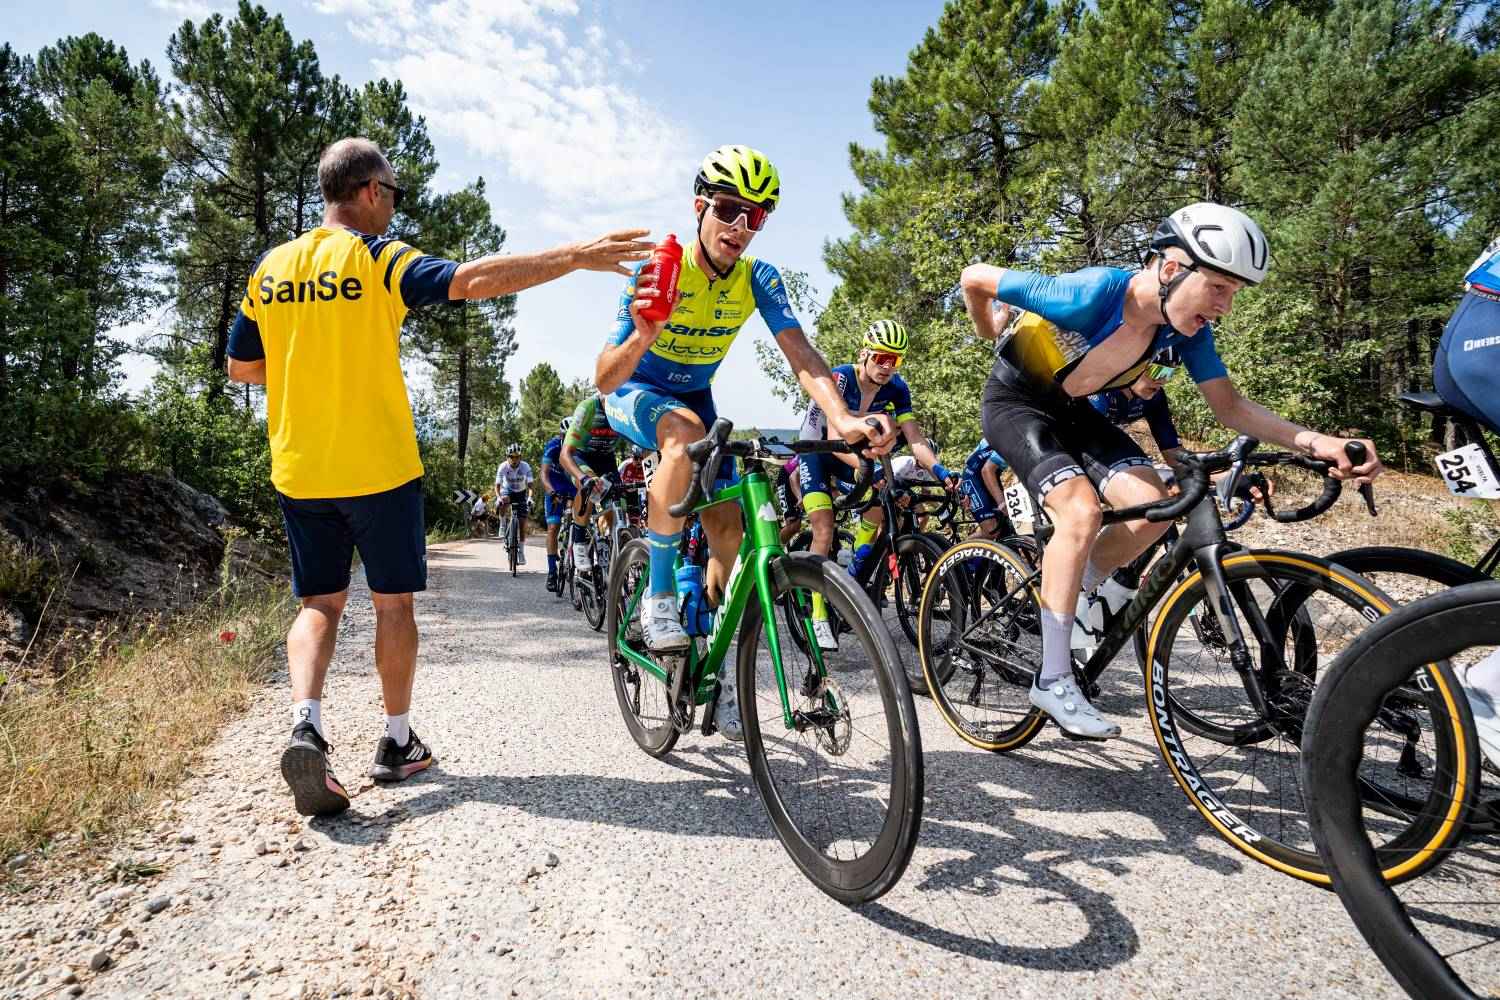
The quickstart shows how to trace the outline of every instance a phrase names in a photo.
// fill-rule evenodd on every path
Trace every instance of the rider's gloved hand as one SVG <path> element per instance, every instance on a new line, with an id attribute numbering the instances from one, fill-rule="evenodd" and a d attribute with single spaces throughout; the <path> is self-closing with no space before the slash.
<path id="1" fill-rule="evenodd" d="M 947 489 L 952 490 L 956 489 L 958 484 L 958 477 L 940 463 L 935 463 L 932 468 L 932 473 Z"/>

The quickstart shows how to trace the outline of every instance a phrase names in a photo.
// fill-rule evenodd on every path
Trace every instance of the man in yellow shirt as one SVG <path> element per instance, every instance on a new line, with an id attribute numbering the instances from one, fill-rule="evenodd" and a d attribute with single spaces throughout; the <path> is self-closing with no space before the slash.
<path id="1" fill-rule="evenodd" d="M 292 738 L 280 764 L 302 815 L 331 815 L 349 807 L 349 795 L 330 769 L 321 716 L 321 695 L 349 585 L 353 551 L 360 552 L 376 613 L 375 661 L 382 688 L 387 723 L 370 774 L 375 780 L 400 781 L 434 762 L 430 751 L 410 728 L 409 714 L 418 642 L 412 595 L 426 587 L 425 537 L 420 464 L 411 409 L 400 366 L 399 329 L 409 309 L 448 301 L 501 297 L 581 269 L 630 274 L 626 264 L 646 257 L 645 230 L 624 231 L 535 253 L 487 257 L 462 263 L 434 258 L 383 235 L 404 194 L 380 148 L 365 138 L 347 138 L 330 145 L 319 160 L 319 184 L 327 206 L 322 225 L 266 253 L 256 265 L 228 342 L 228 373 L 231 380 L 265 385 L 273 474 L 290 546 L 294 589 L 303 606 L 286 639 L 294 702 Z"/>

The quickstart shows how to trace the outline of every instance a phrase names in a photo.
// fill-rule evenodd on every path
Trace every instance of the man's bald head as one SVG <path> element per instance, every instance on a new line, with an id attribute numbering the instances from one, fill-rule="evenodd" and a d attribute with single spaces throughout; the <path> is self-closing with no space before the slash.
<path id="1" fill-rule="evenodd" d="M 384 179 L 394 176 L 389 163 L 378 146 L 367 138 L 351 137 L 332 142 L 321 154 L 318 167 L 319 184 L 325 202 L 332 204 L 343 204 L 353 200 L 361 187 L 373 178 Z"/>

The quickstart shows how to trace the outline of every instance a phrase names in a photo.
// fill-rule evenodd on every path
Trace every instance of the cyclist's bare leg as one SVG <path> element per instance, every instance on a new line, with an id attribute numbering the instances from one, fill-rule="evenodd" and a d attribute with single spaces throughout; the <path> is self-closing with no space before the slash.
<path id="1" fill-rule="evenodd" d="M 375 652 L 376 668 L 381 680 L 383 699 L 386 714 L 392 716 L 404 715 L 409 711 L 418 649 L 418 635 L 414 615 L 413 594 L 381 594 L 372 592 L 371 597 L 376 612 L 376 629 Z"/>
<path id="2" fill-rule="evenodd" d="M 519 544 L 524 548 L 527 536 L 527 516 L 523 513 L 518 513 L 518 532 Z"/>
<path id="3" fill-rule="evenodd" d="M 706 429 L 702 423 L 691 411 L 684 409 L 673 409 L 664 414 L 657 423 L 657 437 L 660 448 L 660 460 L 648 489 L 649 502 L 647 514 L 648 527 L 659 534 L 670 535 L 681 531 L 685 519 L 672 516 L 667 508 L 682 499 L 688 489 L 692 472 L 692 463 L 685 453 L 685 447 L 705 435 Z"/>
<path id="4" fill-rule="evenodd" d="M 558 554 L 558 537 L 561 524 L 548 524 L 546 535 L 546 548 L 548 555 L 555 558 Z"/>
<path id="5" fill-rule="evenodd" d="M 1147 549 L 1171 527 L 1169 522 L 1154 523 L 1140 519 L 1112 525 L 1100 533 L 1093 546 L 1091 558 L 1097 571 L 1107 573 L 1128 563 Z M 1133 467 L 1117 473 L 1106 482 L 1105 497 L 1116 510 L 1165 499 L 1168 492 L 1153 468 Z"/>
<path id="6" fill-rule="evenodd" d="M 991 518 L 977 524 L 975 531 L 970 535 L 970 539 L 992 540 L 996 538 L 998 533 L 998 519 Z"/>
<path id="7" fill-rule="evenodd" d="M 1054 534 L 1043 551 L 1041 598 L 1044 609 L 1072 620 L 1084 571 L 1100 527 L 1102 516 L 1098 497 L 1092 482 L 1085 476 L 1080 475 L 1056 485 L 1042 500 L 1053 524 Z"/>
<path id="8" fill-rule="evenodd" d="M 347 597 L 347 590 L 334 594 L 313 596 L 301 599 L 302 607 L 289 631 L 287 639 L 287 653 L 293 701 L 321 700 L 327 669 L 334 651 L 338 625 Z"/>
<path id="9" fill-rule="evenodd" d="M 709 543 L 710 557 L 705 577 L 705 591 L 711 603 L 717 604 L 721 602 L 730 571 L 737 554 L 744 533 L 740 509 L 734 504 L 726 503 L 705 509 L 699 516 Z"/>
<path id="10" fill-rule="evenodd" d="M 780 532 L 780 539 L 783 546 L 788 545 L 802 529 L 802 520 L 794 518 L 784 520 Z"/>
<path id="11" fill-rule="evenodd" d="M 807 515 L 812 535 L 810 545 L 810 552 L 827 557 L 831 550 L 834 531 L 835 519 L 833 510 L 825 507 L 808 511 Z"/>

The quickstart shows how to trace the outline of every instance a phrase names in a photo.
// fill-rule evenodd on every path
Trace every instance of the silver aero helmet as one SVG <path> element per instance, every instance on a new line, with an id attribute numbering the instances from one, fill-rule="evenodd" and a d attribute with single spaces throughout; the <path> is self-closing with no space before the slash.
<path id="1" fill-rule="evenodd" d="M 1268 243 L 1262 231 L 1255 221 L 1238 209 L 1210 202 L 1198 202 L 1180 209 L 1163 219 L 1157 228 L 1150 244 L 1152 250 L 1158 252 L 1167 247 L 1177 247 L 1186 252 L 1195 265 L 1209 268 L 1256 286 L 1266 277 L 1269 263 Z"/>

